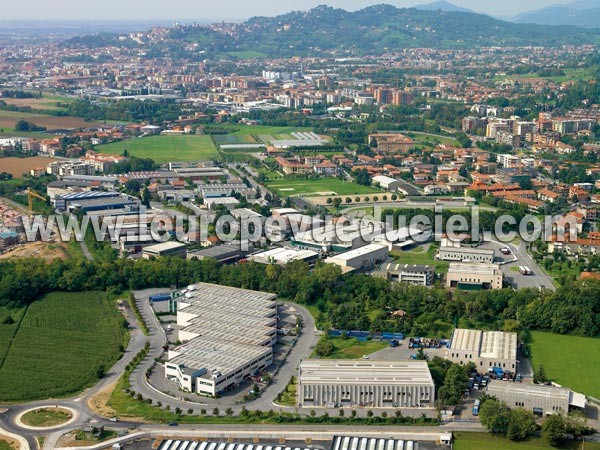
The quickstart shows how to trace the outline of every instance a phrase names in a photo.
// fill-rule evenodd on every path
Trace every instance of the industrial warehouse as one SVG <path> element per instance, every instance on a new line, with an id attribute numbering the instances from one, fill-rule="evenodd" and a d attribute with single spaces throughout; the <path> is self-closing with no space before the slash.
<path id="1" fill-rule="evenodd" d="M 506 371 L 510 371 L 514 373 L 517 367 L 517 334 L 497 331 L 487 331 L 463 329 L 455 329 L 453 333 L 450 348 L 446 349 L 446 359 L 458 364 L 464 365 L 471 362 L 475 364 L 479 372 L 484 372 L 493 367 L 500 367 Z"/>
<path id="2" fill-rule="evenodd" d="M 503 285 L 503 273 L 499 265 L 495 264 L 471 263 L 450 263 L 446 280 L 446 287 L 451 288 L 456 288 L 468 290 L 485 289 L 501 289 Z"/>
<path id="3" fill-rule="evenodd" d="M 494 381 L 489 384 L 487 388 L 487 394 L 505 403 L 511 408 L 522 408 L 541 416 L 556 414 L 565 414 L 569 412 L 570 407 L 574 407 L 584 409 L 586 405 L 586 397 L 582 394 L 576 393 L 568 389 L 553 386 L 512 383 L 504 381 Z"/>
<path id="4" fill-rule="evenodd" d="M 177 324 L 179 328 L 179 338 L 183 344 L 169 351 L 168 360 L 165 364 L 165 376 L 169 379 L 176 380 L 181 389 L 203 395 L 213 396 L 234 386 L 272 364 L 273 358 L 273 347 L 277 338 L 277 310 L 276 295 L 267 293 L 204 283 L 200 283 L 175 293 L 172 307 L 177 309 Z"/>
<path id="5" fill-rule="evenodd" d="M 423 361 L 396 361 L 332 360 L 305 360 L 300 363 L 298 382 L 298 401 L 300 407 L 360 407 L 391 408 L 433 408 L 435 397 L 435 387 L 427 363 Z"/>

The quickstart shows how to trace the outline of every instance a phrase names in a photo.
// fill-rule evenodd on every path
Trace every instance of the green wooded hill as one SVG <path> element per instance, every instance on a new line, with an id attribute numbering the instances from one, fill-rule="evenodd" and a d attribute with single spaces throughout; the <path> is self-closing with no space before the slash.
<path id="1" fill-rule="evenodd" d="M 600 42 L 600 31 L 564 26 L 551 26 L 510 23 L 479 14 L 453 11 L 428 11 L 411 8 L 399 8 L 382 4 L 351 12 L 326 6 L 320 6 L 308 11 L 296 11 L 276 17 L 256 17 L 235 26 L 233 35 L 218 32 L 206 26 L 179 26 L 171 30 L 169 35 L 172 40 L 196 41 L 209 52 L 227 53 L 243 51 L 257 51 L 273 57 L 282 56 L 324 54 L 346 55 L 379 54 L 394 50 L 418 47 L 449 48 L 470 48 L 480 46 L 552 46 Z"/>

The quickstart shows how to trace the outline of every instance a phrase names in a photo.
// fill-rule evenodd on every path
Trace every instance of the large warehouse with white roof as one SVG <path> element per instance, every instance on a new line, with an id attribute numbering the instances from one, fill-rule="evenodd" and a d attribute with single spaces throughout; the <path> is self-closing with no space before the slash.
<path id="1" fill-rule="evenodd" d="M 471 362 L 475 364 L 479 372 L 487 372 L 490 367 L 499 367 L 506 371 L 516 372 L 517 364 L 517 334 L 513 333 L 497 331 L 487 331 L 464 329 L 455 329 L 453 333 L 450 348 L 446 349 L 446 358 L 455 363 L 463 365 L 467 364 Z"/>
<path id="2" fill-rule="evenodd" d="M 234 386 L 246 378 L 271 365 L 273 360 L 273 347 L 277 338 L 277 310 L 276 295 L 267 293 L 204 283 L 199 283 L 175 294 L 174 298 L 177 308 L 177 324 L 179 328 L 179 338 L 183 344 L 169 351 L 168 360 L 165 364 L 165 376 L 176 380 L 182 389 L 204 395 L 215 395 Z"/>
<path id="3" fill-rule="evenodd" d="M 300 365 L 300 371 L 298 379 L 298 402 L 301 407 L 355 407 L 396 408 L 434 408 L 435 388 L 427 363 L 423 361 L 386 361 L 344 360 L 303 360 Z"/>

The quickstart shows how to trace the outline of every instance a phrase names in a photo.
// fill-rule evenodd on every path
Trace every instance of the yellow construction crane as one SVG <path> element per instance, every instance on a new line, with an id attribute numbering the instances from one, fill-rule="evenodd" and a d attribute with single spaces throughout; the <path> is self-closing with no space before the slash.
<path id="1" fill-rule="evenodd" d="M 26 193 L 27 191 L 28 201 L 28 212 L 30 217 L 34 216 L 33 215 L 33 198 L 37 198 L 41 200 L 45 203 L 46 202 L 46 198 L 45 198 L 30 188 L 27 188 Z"/>

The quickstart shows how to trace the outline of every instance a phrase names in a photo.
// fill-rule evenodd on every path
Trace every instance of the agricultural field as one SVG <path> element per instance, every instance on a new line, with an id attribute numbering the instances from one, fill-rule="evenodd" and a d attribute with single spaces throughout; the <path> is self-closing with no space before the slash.
<path id="1" fill-rule="evenodd" d="M 597 381 L 600 377 L 600 339 L 565 335 L 533 331 L 531 335 L 530 350 L 534 371 L 538 370 L 540 365 L 544 367 L 545 373 L 550 380 L 587 395 L 600 399 L 600 385 Z"/>
<path id="2" fill-rule="evenodd" d="M 468 432 L 454 432 L 455 438 L 453 448 L 456 450 L 514 450 L 548 450 L 557 448 L 568 450 L 572 449 L 575 450 L 582 448 L 580 442 L 572 442 L 560 447 L 552 447 L 546 441 L 541 438 L 534 438 L 521 442 L 514 442 L 505 438 L 488 433 Z M 585 449 L 590 450 L 600 450 L 600 444 L 585 442 Z"/>
<path id="3" fill-rule="evenodd" d="M 28 307 L 22 321 L 11 342 L 6 347 L 8 351 L 0 367 L 0 401 L 22 401 L 62 396 L 78 392 L 97 381 L 119 358 L 125 341 L 124 320 L 114 305 L 103 292 L 87 292 L 85 293 L 52 293 L 33 303 Z"/>
<path id="4" fill-rule="evenodd" d="M 13 105 L 21 108 L 26 107 L 37 110 L 58 110 L 63 109 L 63 105 L 74 101 L 74 98 L 47 94 L 42 94 L 42 98 L 1 98 L 8 105 Z"/>
<path id="5" fill-rule="evenodd" d="M 0 129 L 4 135 L 9 132 L 13 135 L 23 135 L 19 132 L 14 132 L 14 127 L 19 120 L 23 119 L 33 123 L 38 126 L 42 126 L 47 128 L 47 130 L 66 129 L 88 128 L 99 124 L 98 122 L 88 121 L 81 118 L 69 116 L 55 116 L 20 112 L 14 111 L 6 111 L 0 110 Z"/>
<path id="6" fill-rule="evenodd" d="M 369 194 L 377 194 L 382 192 L 380 190 L 367 186 L 365 186 L 335 178 L 311 179 L 290 179 L 274 180 L 266 183 L 267 187 L 279 195 L 284 196 L 312 195 L 317 196 Z"/>
<path id="7" fill-rule="evenodd" d="M 14 310 L 10 310 L 4 307 L 0 307 L 0 367 L 2 367 L 3 361 L 9 349 L 10 344 L 15 333 L 18 327 L 18 324 L 21 319 L 25 309 Z"/>
<path id="8" fill-rule="evenodd" d="M 163 135 L 140 138 L 136 138 L 104 145 L 97 146 L 96 150 L 103 153 L 118 155 L 123 154 L 124 150 L 128 151 L 129 155 L 141 158 L 149 158 L 158 163 L 162 163 L 174 161 L 212 160 L 217 157 L 218 153 L 212 141 L 210 136 L 185 135 L 183 136 L 161 136 Z"/>
<path id="9" fill-rule="evenodd" d="M 39 167 L 45 168 L 50 163 L 58 160 L 56 159 L 47 157 L 35 156 L 36 157 L 22 158 L 12 157 L 0 158 L 0 172 L 7 172 L 13 175 L 14 178 L 21 178 L 24 173 L 29 174 L 29 170 Z"/>

